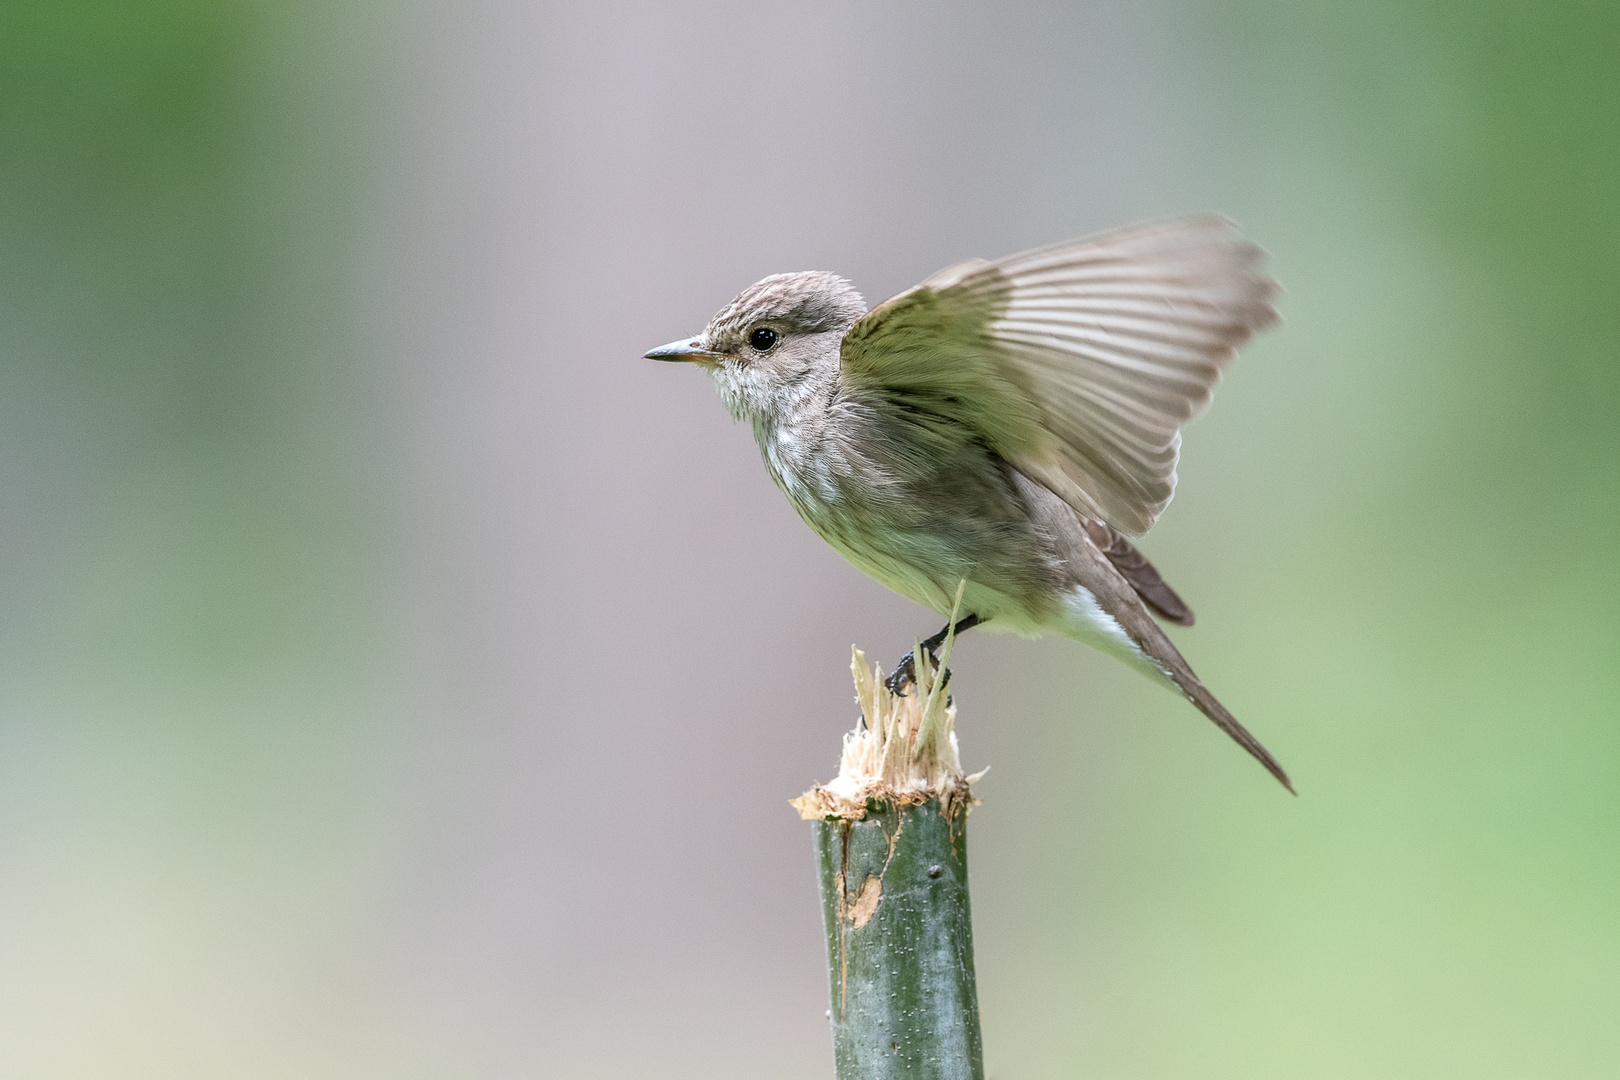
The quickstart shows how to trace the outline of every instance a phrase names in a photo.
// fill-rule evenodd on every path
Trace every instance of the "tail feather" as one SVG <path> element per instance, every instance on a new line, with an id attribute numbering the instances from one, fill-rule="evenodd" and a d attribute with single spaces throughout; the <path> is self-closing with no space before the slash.
<path id="1" fill-rule="evenodd" d="M 1121 659 L 1162 684 L 1176 689 L 1262 765 L 1292 793 L 1297 794 L 1285 770 L 1255 737 L 1214 697 L 1149 613 L 1143 601 L 1122 576 L 1114 582 L 1105 607 L 1090 590 L 1080 585 L 1069 592 L 1067 610 L 1069 617 L 1062 628 L 1066 634 Z"/>
<path id="2" fill-rule="evenodd" d="M 1189 669 L 1185 669 L 1185 678 L 1172 676 L 1178 687 L 1197 708 L 1266 768 L 1291 794 L 1298 794 L 1285 770 L 1261 743 L 1226 709 Z"/>

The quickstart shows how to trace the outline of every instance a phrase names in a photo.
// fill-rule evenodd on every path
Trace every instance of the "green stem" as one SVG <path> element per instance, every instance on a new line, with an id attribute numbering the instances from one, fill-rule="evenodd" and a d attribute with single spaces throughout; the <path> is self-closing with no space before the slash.
<path id="1" fill-rule="evenodd" d="M 838 1080 L 983 1080 L 982 1050 L 974 971 L 965 844 L 966 800 L 949 799 L 943 814 L 939 798 L 905 806 L 873 801 L 862 821 L 837 818 L 813 823 L 830 963 L 831 1017 Z"/>

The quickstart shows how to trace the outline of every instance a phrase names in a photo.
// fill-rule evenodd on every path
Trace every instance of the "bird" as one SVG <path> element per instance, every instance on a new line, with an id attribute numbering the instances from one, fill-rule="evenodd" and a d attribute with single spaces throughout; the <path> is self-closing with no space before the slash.
<path id="1" fill-rule="evenodd" d="M 1295 788 L 1283 767 L 1204 685 L 1157 621 L 1191 627 L 1194 614 L 1132 541 L 1146 533 L 1172 500 L 1183 425 L 1203 412 L 1237 348 L 1278 319 L 1265 253 L 1222 215 L 1202 215 L 1155 222 L 1046 246 L 993 261 L 974 259 L 954 264 L 871 309 L 848 280 L 826 271 L 773 274 L 746 288 L 697 334 L 653 349 L 644 358 L 706 368 L 731 416 L 751 426 L 769 475 L 812 530 L 871 578 L 948 619 L 945 627 L 919 644 L 932 654 L 949 634 L 978 626 L 1033 637 L 1055 632 L 1098 648 L 1186 698 L 1291 791 Z M 900 692 L 914 679 L 910 654 L 888 680 Z"/>

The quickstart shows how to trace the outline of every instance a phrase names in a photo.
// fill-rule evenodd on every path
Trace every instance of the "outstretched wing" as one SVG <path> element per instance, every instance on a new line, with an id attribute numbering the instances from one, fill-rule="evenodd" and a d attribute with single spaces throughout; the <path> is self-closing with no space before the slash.
<path id="1" fill-rule="evenodd" d="M 1146 532 L 1172 498 L 1182 425 L 1206 409 L 1214 386 L 1240 344 L 1277 318 L 1269 302 L 1277 287 L 1263 270 L 1264 254 L 1224 218 L 1203 215 L 1072 241 L 990 262 L 975 259 L 949 268 L 867 313 L 843 338 L 840 359 L 845 380 L 892 396 L 898 404 L 970 427 L 1004 458 L 1080 511 L 1134 537 Z"/>

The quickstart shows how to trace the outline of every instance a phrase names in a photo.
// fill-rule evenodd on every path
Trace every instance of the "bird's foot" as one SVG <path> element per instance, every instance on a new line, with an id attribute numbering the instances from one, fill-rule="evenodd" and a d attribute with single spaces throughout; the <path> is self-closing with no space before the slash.
<path id="1" fill-rule="evenodd" d="M 913 652 L 908 652 L 885 680 L 885 684 L 890 693 L 896 696 L 903 696 L 908 688 L 915 685 L 915 662 Z"/>
<path id="2" fill-rule="evenodd" d="M 976 614 L 969 614 L 954 624 L 954 630 L 950 623 L 920 643 L 921 648 L 925 650 L 934 668 L 938 670 L 940 662 L 937 651 L 953 632 L 959 634 L 986 621 Z M 885 684 L 890 692 L 897 696 L 903 696 L 907 687 L 916 685 L 914 651 L 907 654 L 885 680 Z M 951 673 L 947 670 L 940 674 L 940 686 L 948 684 Z"/>
<path id="3" fill-rule="evenodd" d="M 904 696 L 908 689 L 916 686 L 915 656 L 913 651 L 907 653 L 885 680 L 886 688 L 896 696 Z M 936 650 L 925 643 L 924 646 L 932 667 L 939 669 L 939 658 Z M 940 673 L 941 687 L 949 682 L 950 675 L 949 669 Z"/>

